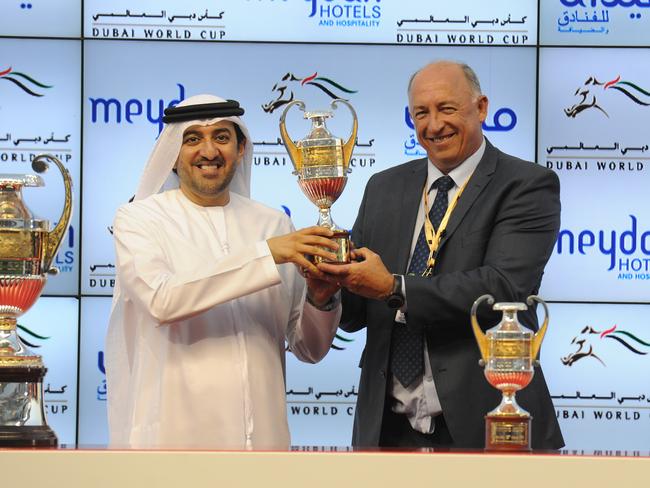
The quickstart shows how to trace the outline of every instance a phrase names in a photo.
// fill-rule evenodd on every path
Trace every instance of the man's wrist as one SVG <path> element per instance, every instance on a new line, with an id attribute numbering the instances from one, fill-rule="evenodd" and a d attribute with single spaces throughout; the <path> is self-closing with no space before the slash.
<path id="1" fill-rule="evenodd" d="M 320 311 L 330 311 L 334 309 L 339 305 L 340 301 L 340 292 L 337 292 L 330 296 L 327 301 L 321 304 L 316 303 L 312 298 L 308 292 L 306 295 L 306 299 L 309 304 Z"/>
<path id="2" fill-rule="evenodd" d="M 402 307 L 405 302 L 405 298 L 403 292 L 403 275 L 393 274 L 393 284 L 390 293 L 383 299 L 390 309 L 398 309 Z"/>

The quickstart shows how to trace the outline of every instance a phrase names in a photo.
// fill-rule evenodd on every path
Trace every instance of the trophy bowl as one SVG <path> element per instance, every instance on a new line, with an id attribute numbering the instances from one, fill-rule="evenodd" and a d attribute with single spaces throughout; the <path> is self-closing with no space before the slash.
<path id="1" fill-rule="evenodd" d="M 22 277 L 0 276 L 0 317 L 17 317 L 21 315 L 33 305 L 40 295 L 46 283 L 46 279 L 44 276 L 32 277 Z"/>
<path id="2" fill-rule="evenodd" d="M 297 100 L 291 102 L 285 107 L 279 122 L 281 136 L 294 167 L 294 172 L 298 177 L 299 186 L 307 198 L 318 207 L 319 213 L 318 225 L 330 228 L 334 233 L 331 239 L 337 242 L 336 260 L 327 262 L 350 263 L 350 240 L 348 231 L 337 226 L 331 216 L 331 207 L 341 195 L 347 183 L 347 175 L 350 171 L 349 165 L 357 135 L 358 121 L 355 111 L 347 101 L 335 98 L 330 105 L 335 110 L 338 104 L 346 105 L 351 112 L 353 121 L 351 133 L 346 143 L 339 138 L 333 136 L 326 127 L 325 120 L 334 116 L 332 111 L 306 111 L 304 102 Z M 286 130 L 286 114 L 295 104 L 304 112 L 304 118 L 310 120 L 312 125 L 309 135 L 294 143 Z M 324 262 L 322 258 L 314 256 L 314 262 Z"/>
<path id="3" fill-rule="evenodd" d="M 347 183 L 347 177 L 336 176 L 332 177 L 312 178 L 301 178 L 298 183 L 301 189 L 311 202 L 320 208 L 325 208 L 329 209 L 342 193 Z"/>
<path id="4" fill-rule="evenodd" d="M 521 326 L 517 318 L 517 312 L 527 310 L 527 305 L 523 303 L 494 303 L 494 298 L 490 295 L 483 295 L 474 302 L 471 311 L 471 323 L 481 355 L 480 365 L 484 367 L 484 374 L 489 384 L 503 393 L 501 403 L 493 410 L 486 414 L 485 449 L 491 451 L 531 451 L 531 426 L 532 416 L 517 404 L 515 397 L 516 392 L 528 386 L 532 380 L 539 350 L 548 325 L 548 310 L 545 302 L 536 296 L 529 296 L 526 303 L 531 306 L 535 302 L 542 304 L 546 315 L 542 326 L 537 333 Z M 499 324 L 484 333 L 479 325 L 476 314 L 478 306 L 483 302 L 493 305 L 493 310 L 502 312 L 502 319 Z"/>
<path id="5" fill-rule="evenodd" d="M 34 218 L 22 200 L 22 188 L 45 186 L 39 175 L 0 174 L 0 447 L 50 447 L 58 445 L 56 435 L 47 424 L 44 410 L 42 381 L 47 370 L 40 356 L 35 354 L 24 345 L 17 334 L 17 319 L 35 303 L 45 286 L 47 274 L 53 274 L 58 271 L 51 266 L 70 221 L 72 209 L 72 186 L 69 173 L 58 159 L 50 155 L 38 155 L 32 162 L 32 167 L 38 174 L 48 170 L 48 161 L 54 163 L 61 172 L 65 187 L 65 202 L 61 217 L 55 227 L 50 231 L 48 221 Z"/>

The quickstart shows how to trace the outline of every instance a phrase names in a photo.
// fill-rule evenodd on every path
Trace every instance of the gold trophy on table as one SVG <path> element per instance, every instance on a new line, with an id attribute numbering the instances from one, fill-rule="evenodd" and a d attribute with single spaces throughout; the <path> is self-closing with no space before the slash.
<path id="1" fill-rule="evenodd" d="M 54 229 L 50 231 L 49 221 L 34 218 L 22 199 L 22 188 L 44 186 L 42 178 L 37 175 L 0 174 L 0 447 L 33 447 L 58 445 L 56 435 L 47 424 L 44 411 L 42 382 L 47 370 L 40 356 L 33 353 L 21 341 L 16 331 L 17 319 L 35 303 L 45 286 L 47 274 L 54 274 L 59 271 L 51 266 L 69 224 L 72 210 L 72 185 L 69 173 L 58 159 L 50 155 L 38 155 L 32 162 L 32 169 L 38 173 L 48 170 L 48 161 L 53 162 L 62 173 L 65 189 L 65 201 L 62 215 Z"/>
<path id="2" fill-rule="evenodd" d="M 331 238 L 339 245 L 335 263 L 350 263 L 350 243 L 349 232 L 338 227 L 332 220 L 330 208 L 343 192 L 347 182 L 347 175 L 350 171 L 349 165 L 356 139 L 358 124 L 356 113 L 351 105 L 346 100 L 336 99 L 331 102 L 331 108 L 335 110 L 339 103 L 347 106 L 352 114 L 353 122 L 350 136 L 345 143 L 330 133 L 325 124 L 325 120 L 334 116 L 332 111 L 306 111 L 304 102 L 297 100 L 290 102 L 283 111 L 279 121 L 281 137 L 291 159 L 298 179 L 298 184 L 308 199 L 318 207 L 319 211 L 318 225 L 324 226 L 333 230 L 334 234 Z M 285 121 L 287 112 L 296 104 L 304 113 L 304 118 L 312 122 L 311 132 L 304 138 L 295 143 L 288 134 Z M 316 262 L 324 261 L 321 257 L 315 257 Z"/>
<path id="3" fill-rule="evenodd" d="M 471 311 L 471 323 L 482 358 L 479 363 L 484 367 L 484 374 L 490 385 L 502 391 L 502 399 L 500 405 L 486 415 L 485 449 L 492 451 L 531 451 L 531 424 L 532 416 L 518 405 L 515 399 L 516 392 L 526 387 L 532 380 L 541 344 L 547 329 L 549 318 L 547 304 L 537 296 L 528 297 L 527 304 L 539 303 L 544 307 L 545 315 L 542 327 L 535 333 L 519 324 L 516 312 L 527 310 L 527 305 L 523 303 L 494 303 L 494 298 L 490 295 L 483 295 L 474 302 Z M 503 312 L 502 321 L 496 326 L 483 333 L 478 323 L 476 312 L 479 305 L 486 301 L 494 310 Z"/>

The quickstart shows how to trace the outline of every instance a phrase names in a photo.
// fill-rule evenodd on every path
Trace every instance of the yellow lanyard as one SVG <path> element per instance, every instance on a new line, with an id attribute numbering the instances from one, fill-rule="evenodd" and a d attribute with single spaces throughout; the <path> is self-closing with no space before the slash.
<path id="1" fill-rule="evenodd" d="M 428 193 L 428 189 L 424 187 L 424 202 L 425 220 L 424 224 L 426 241 L 430 251 L 427 263 L 427 267 L 422 274 L 423 278 L 431 276 L 435 262 L 436 256 L 436 252 L 439 246 L 443 233 L 447 226 L 451 214 L 455 208 L 460 197 L 472 175 L 470 176 L 456 194 L 451 203 L 449 204 L 437 231 L 434 233 L 433 226 L 429 216 Z"/>

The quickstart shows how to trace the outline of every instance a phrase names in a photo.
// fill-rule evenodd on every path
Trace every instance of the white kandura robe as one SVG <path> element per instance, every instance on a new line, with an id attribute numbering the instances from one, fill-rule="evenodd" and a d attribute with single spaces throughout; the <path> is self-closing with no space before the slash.
<path id="1" fill-rule="evenodd" d="M 285 338 L 299 359 L 316 363 L 328 352 L 339 321 L 340 307 L 325 313 L 305 303 L 305 282 L 293 264 L 275 265 L 265 239 L 293 231 L 288 216 L 232 192 L 230 201 L 225 207 L 203 207 L 195 205 L 176 189 L 122 206 L 117 213 L 114 224 L 118 279 L 107 337 L 105 362 L 108 386 L 108 411 L 111 442 L 113 446 L 246 449 L 286 449 L 290 444 L 285 403 L 284 360 Z"/>

